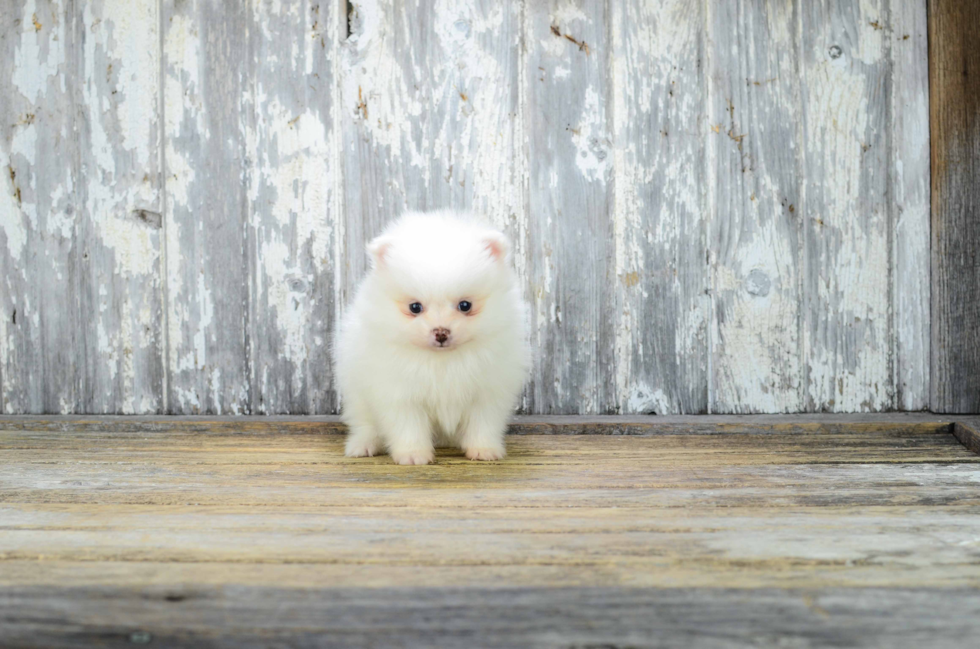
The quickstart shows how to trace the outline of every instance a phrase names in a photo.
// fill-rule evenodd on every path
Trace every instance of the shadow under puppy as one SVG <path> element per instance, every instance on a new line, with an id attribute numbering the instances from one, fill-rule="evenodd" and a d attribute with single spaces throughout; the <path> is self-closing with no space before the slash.
<path id="1" fill-rule="evenodd" d="M 459 446 L 471 460 L 497 460 L 505 456 L 504 434 L 526 376 L 528 357 L 525 339 L 525 311 L 511 263 L 509 242 L 504 235 L 463 213 L 443 212 L 405 214 L 368 245 L 372 265 L 341 324 L 334 351 L 336 374 L 343 405 L 342 418 L 349 428 L 345 454 L 353 458 L 388 452 L 397 464 L 426 464 L 433 461 L 435 445 Z"/>

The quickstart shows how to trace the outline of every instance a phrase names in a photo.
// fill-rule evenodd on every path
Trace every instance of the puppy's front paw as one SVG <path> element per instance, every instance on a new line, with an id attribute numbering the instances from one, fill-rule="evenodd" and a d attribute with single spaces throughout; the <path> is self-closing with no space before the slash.
<path id="1" fill-rule="evenodd" d="M 502 459 L 505 455 L 505 450 L 501 448 L 493 448 L 486 447 L 482 448 L 468 448 L 464 450 L 465 455 L 468 459 L 472 460 L 493 461 Z"/>
<path id="2" fill-rule="evenodd" d="M 434 462 L 434 451 L 430 449 L 428 450 L 419 450 L 403 452 L 396 452 L 392 451 L 390 454 L 394 462 L 400 465 L 424 465 Z"/>
<path id="3" fill-rule="evenodd" d="M 348 444 L 345 450 L 345 456 L 355 458 L 362 457 L 371 457 L 378 454 L 378 449 L 376 445 L 372 444 Z"/>
<path id="4" fill-rule="evenodd" d="M 345 455 L 352 458 L 363 457 L 369 457 L 380 454 L 383 450 L 377 437 L 372 427 L 361 424 L 353 424 L 345 444 Z"/>

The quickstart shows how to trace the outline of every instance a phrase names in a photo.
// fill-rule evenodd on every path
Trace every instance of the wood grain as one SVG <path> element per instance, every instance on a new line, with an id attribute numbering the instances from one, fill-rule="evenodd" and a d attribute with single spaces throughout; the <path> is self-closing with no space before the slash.
<path id="1" fill-rule="evenodd" d="M 902 410 L 923 410 L 929 407 L 930 387 L 930 264 L 930 235 L 929 86 L 928 31 L 925 3 L 892 0 L 889 33 L 892 71 L 891 79 L 889 183 L 892 237 L 892 266 L 893 356 L 895 399 L 894 409 Z"/>
<path id="2" fill-rule="evenodd" d="M 190 1 L 162 0 L 163 36 L 166 195 L 163 228 L 166 244 L 167 383 L 166 412 L 173 414 L 223 413 L 240 414 L 249 410 L 249 376 L 246 351 L 248 285 L 246 271 L 246 226 L 247 220 L 246 115 L 243 106 L 247 84 L 247 16 L 244 5 Z"/>
<path id="3" fill-rule="evenodd" d="M 74 188 L 79 181 L 78 140 L 75 134 L 74 94 L 78 91 L 76 21 L 70 4 L 62 0 L 24 3 L 10 0 L 2 3 L 0 34 L 0 235 L 0 309 L 0 378 L 3 382 L 1 399 L 3 412 L 67 413 L 80 411 L 79 385 L 81 357 L 75 332 L 78 324 L 78 277 L 80 250 L 76 240 L 79 203 Z"/>
<path id="4" fill-rule="evenodd" d="M 365 588 L 336 589 L 320 586 L 308 589 L 189 587 L 84 588 L 70 589 L 22 588 L 0 591 L 0 640 L 8 647 L 131 647 L 138 642 L 152 642 L 152 646 L 266 647 L 270 645 L 310 647 L 491 647 L 648 647 L 673 646 L 732 647 L 825 646 L 854 648 L 887 646 L 903 648 L 965 646 L 975 638 L 980 602 L 972 588 L 945 588 L 908 590 L 823 588 L 800 591 L 777 588 L 753 591 L 707 588 L 620 589 L 577 587 L 558 589 L 461 588 L 457 589 L 412 588 L 384 590 Z"/>
<path id="5" fill-rule="evenodd" d="M 952 428 L 952 433 L 961 443 L 967 449 L 975 453 L 980 454 L 980 419 L 971 419 L 963 421 L 959 421 L 954 424 Z"/>
<path id="6" fill-rule="evenodd" d="M 821 639 L 839 646 L 912 646 L 926 638 L 962 642 L 977 630 L 980 457 L 963 447 L 946 424 L 922 416 L 890 416 L 893 425 L 854 418 L 849 429 L 769 430 L 712 433 L 641 436 L 513 436 L 504 462 L 473 463 L 453 451 L 440 451 L 436 465 L 400 468 L 385 457 L 352 459 L 342 456 L 342 437 L 305 430 L 282 435 L 271 418 L 249 418 L 240 430 L 176 418 L 172 430 L 132 429 L 133 418 L 58 418 L 12 427 L 28 418 L 3 418 L 0 442 L 0 643 L 4 646 L 68 646 L 141 642 L 147 632 L 155 645 L 175 646 L 219 637 L 246 647 L 252 641 L 379 646 L 398 634 L 402 644 L 482 644 L 562 646 L 588 638 L 642 646 L 654 628 L 659 637 L 713 638 L 725 646 L 759 646 L 759 637 Z M 52 429 L 49 422 L 74 422 L 79 428 Z"/>
<path id="7" fill-rule="evenodd" d="M 980 461 L 946 430 L 882 430 L 874 433 L 664 435 L 652 437 L 512 437 L 507 461 L 474 464 L 452 451 L 440 451 L 437 464 L 406 470 L 384 457 L 361 460 L 342 457 L 342 438 L 312 434 L 179 433 L 0 431 L 0 451 L 6 468 L 0 480 L 0 562 L 107 562 L 415 567 L 415 571 L 456 566 L 458 573 L 438 571 L 447 584 L 479 584 L 490 567 L 510 576 L 495 585 L 555 585 L 546 574 L 566 584 L 573 575 L 559 576 L 561 567 L 594 575 L 588 583 L 653 587 L 669 576 L 674 586 L 715 586 L 941 585 L 958 569 L 957 584 L 978 584 L 971 544 L 955 542 L 976 535 L 978 502 L 974 492 Z M 511 567 L 548 568 L 519 579 Z M 30 574 L 3 570 L 8 585 Z M 888 546 L 878 541 L 887 532 Z"/>
<path id="8" fill-rule="evenodd" d="M 932 347 L 930 408 L 938 412 L 980 412 L 980 302 L 977 298 L 977 287 L 980 282 L 980 119 L 980 53 L 976 45 L 980 32 L 980 7 L 976 3 L 958 0 L 939 0 L 929 4 L 929 35 L 930 123 L 932 138 Z"/>
<path id="9" fill-rule="evenodd" d="M 709 239 L 712 303 L 710 412 L 794 412 L 803 410 L 801 344 L 800 238 L 802 209 L 802 152 L 798 142 L 802 114 L 799 70 L 801 44 L 797 42 L 798 6 L 794 3 L 761 3 L 752 1 L 715 3 L 709 7 L 708 38 L 712 45 L 707 54 L 708 103 L 708 155 Z"/>
<path id="10" fill-rule="evenodd" d="M 611 56 L 608 4 L 595 0 L 556 0 L 527 4 L 525 31 L 526 130 L 528 141 L 528 269 L 531 342 L 536 355 L 525 407 L 529 412 L 580 414 L 616 412 L 617 406 L 613 356 L 615 349 L 615 293 L 608 288 L 615 278 L 612 218 L 613 192 L 613 147 L 609 95 L 611 84 L 608 64 Z"/>
<path id="11" fill-rule="evenodd" d="M 329 349 L 339 308 L 336 274 L 339 241 L 342 235 L 339 177 L 340 155 L 335 109 L 336 64 L 338 56 L 338 3 L 312 1 L 296 2 L 252 2 L 248 25 L 250 66 L 247 97 L 249 155 L 252 159 L 249 190 L 248 268 L 250 273 L 248 351 L 250 391 L 247 400 L 249 411 L 260 414 L 295 413 L 321 414 L 337 411 L 338 401 L 332 379 Z"/>
<path id="12" fill-rule="evenodd" d="M 75 336 L 79 353 L 79 392 L 74 409 L 80 412 L 109 413 L 158 413 L 163 411 L 163 368 L 164 324 L 162 302 L 162 202 L 159 33 L 160 17 L 157 4 L 120 0 L 108 0 L 77 6 L 76 25 L 78 91 L 75 98 L 78 109 L 79 175 L 74 184 L 79 206 L 75 215 L 79 312 Z"/>
<path id="13" fill-rule="evenodd" d="M 704 11 L 700 4 L 680 1 L 656 3 L 638 2 L 611 3 L 612 37 L 613 112 L 615 132 L 613 234 L 615 238 L 615 271 L 612 277 L 618 299 L 611 324 L 615 331 L 616 410 L 625 413 L 708 413 L 708 368 L 710 308 L 706 267 L 704 196 L 705 175 L 704 116 L 705 95 L 703 58 L 705 54 Z"/>
<path id="14" fill-rule="evenodd" d="M 890 249 L 887 164 L 888 158 L 888 75 L 887 4 L 882 0 L 858 3 L 839 3 L 824 0 L 801 3 L 802 88 L 804 113 L 805 170 L 803 287 L 804 301 L 804 352 L 807 410 L 824 411 L 881 410 L 891 408 L 894 401 L 890 345 L 880 344 L 891 336 L 889 271 Z"/>

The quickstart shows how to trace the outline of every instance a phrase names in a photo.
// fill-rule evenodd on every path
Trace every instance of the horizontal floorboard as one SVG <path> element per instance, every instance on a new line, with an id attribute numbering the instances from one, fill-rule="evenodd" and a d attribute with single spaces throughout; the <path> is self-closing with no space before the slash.
<path id="1" fill-rule="evenodd" d="M 980 597 L 971 589 L 834 589 L 795 590 L 578 588 L 534 589 L 284 589 L 247 587 L 155 588 L 69 588 L 31 587 L 0 593 L 0 639 L 6 647 L 126 647 L 149 642 L 155 647 L 261 647 L 274 646 L 307 647 L 629 647 L 941 647 L 969 646 L 975 639 L 976 619 L 980 612 Z M 230 618 L 241 623 L 228 627 Z"/>

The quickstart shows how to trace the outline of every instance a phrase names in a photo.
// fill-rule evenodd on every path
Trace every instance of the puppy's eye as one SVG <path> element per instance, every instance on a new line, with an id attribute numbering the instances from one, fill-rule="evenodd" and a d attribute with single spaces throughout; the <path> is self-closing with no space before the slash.
<path id="1" fill-rule="evenodd" d="M 464 300 L 458 303 L 458 309 L 463 313 L 471 311 L 472 305 L 469 301 Z"/>
<path id="2" fill-rule="evenodd" d="M 414 302 L 409 305 L 410 312 L 414 314 L 419 314 L 423 311 L 423 307 L 421 303 L 417 302 Z"/>

